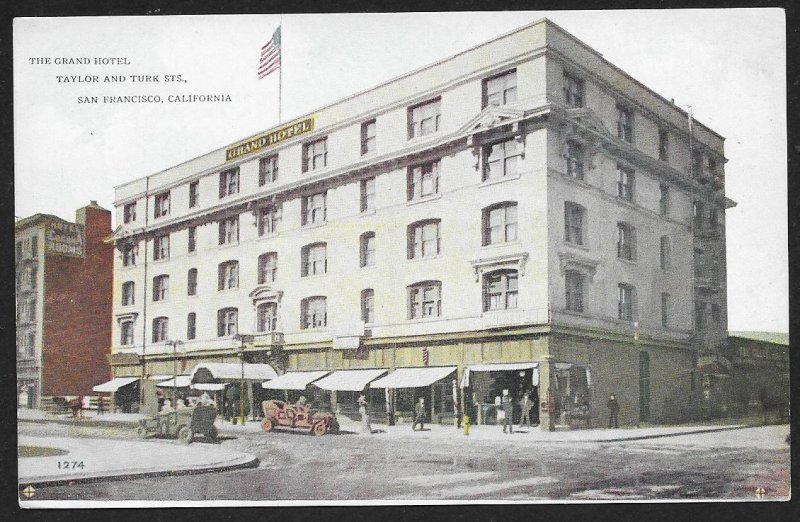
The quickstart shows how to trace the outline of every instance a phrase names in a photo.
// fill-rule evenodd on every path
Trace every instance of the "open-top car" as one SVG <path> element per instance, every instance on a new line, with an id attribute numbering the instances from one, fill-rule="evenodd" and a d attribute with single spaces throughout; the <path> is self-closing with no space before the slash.
<path id="1" fill-rule="evenodd" d="M 339 425 L 334 414 L 315 410 L 306 405 L 291 405 L 279 400 L 267 400 L 262 403 L 264 418 L 262 422 L 262 429 L 267 432 L 272 431 L 274 427 L 279 426 L 308 430 L 315 435 L 320 436 L 330 433 L 338 433 Z"/>
<path id="2" fill-rule="evenodd" d="M 217 428 L 213 425 L 217 412 L 213 406 L 199 406 L 180 408 L 172 411 L 159 413 L 152 417 L 140 420 L 136 433 L 143 438 L 156 435 L 170 437 L 175 437 L 183 443 L 191 443 L 197 435 L 202 435 L 205 439 L 213 441 L 217 438 Z"/>

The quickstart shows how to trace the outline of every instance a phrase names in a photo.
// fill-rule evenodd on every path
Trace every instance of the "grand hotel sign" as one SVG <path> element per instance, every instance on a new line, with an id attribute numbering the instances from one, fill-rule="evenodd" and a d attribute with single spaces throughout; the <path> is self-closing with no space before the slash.
<path id="1" fill-rule="evenodd" d="M 291 138 L 312 132 L 314 129 L 314 118 L 311 117 L 271 131 L 256 136 L 227 149 L 225 157 L 225 161 L 230 161 L 259 151 L 276 145 Z"/>

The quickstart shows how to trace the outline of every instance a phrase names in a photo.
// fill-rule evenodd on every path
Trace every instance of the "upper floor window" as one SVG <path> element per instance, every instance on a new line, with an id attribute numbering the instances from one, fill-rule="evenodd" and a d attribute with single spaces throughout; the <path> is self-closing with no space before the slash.
<path id="1" fill-rule="evenodd" d="M 663 327 L 668 327 L 669 323 L 668 319 L 669 319 L 668 313 L 669 311 L 669 293 L 661 293 L 661 322 Z"/>
<path id="2" fill-rule="evenodd" d="M 408 304 L 409 308 L 408 315 L 409 319 L 415 319 L 427 317 L 437 317 L 441 316 L 441 281 L 425 281 L 411 285 L 407 287 L 408 295 Z"/>
<path id="3" fill-rule="evenodd" d="M 170 192 L 166 192 L 159 194 L 155 195 L 154 200 L 154 218 L 158 218 L 160 217 L 169 215 L 170 211 Z"/>
<path id="4" fill-rule="evenodd" d="M 565 202 L 564 207 L 565 233 L 565 241 L 573 244 L 580 245 L 584 245 L 584 228 L 586 209 L 582 206 L 573 202 Z"/>
<path id="5" fill-rule="evenodd" d="M 168 317 L 157 317 L 153 319 L 152 330 L 152 343 L 160 342 L 164 342 L 169 339 L 168 334 Z"/>
<path id="6" fill-rule="evenodd" d="M 258 261 L 258 284 L 263 284 L 275 282 L 277 279 L 277 266 L 278 256 L 276 252 L 269 252 L 259 256 Z"/>
<path id="7" fill-rule="evenodd" d="M 38 236 L 35 235 L 31 237 L 31 256 L 34 258 L 38 257 Z"/>
<path id="8" fill-rule="evenodd" d="M 278 155 L 277 154 L 259 159 L 259 186 L 263 186 L 269 183 L 277 182 L 278 176 Z"/>
<path id="9" fill-rule="evenodd" d="M 153 290 L 152 301 L 161 301 L 166 300 L 168 295 L 169 279 L 169 275 L 160 275 L 153 278 Z"/>
<path id="10" fill-rule="evenodd" d="M 502 270 L 493 272 L 484 275 L 484 292 L 483 307 L 484 311 L 511 309 L 517 308 L 518 282 L 518 274 L 516 270 Z"/>
<path id="11" fill-rule="evenodd" d="M 124 306 L 133 305 L 135 301 L 135 283 L 132 281 L 128 281 L 122 284 L 122 305 Z"/>
<path id="12" fill-rule="evenodd" d="M 581 144 L 570 139 L 567 143 L 567 152 L 566 156 L 567 164 L 567 175 L 575 179 L 584 180 L 584 150 Z"/>
<path id="13" fill-rule="evenodd" d="M 221 172 L 219 179 L 219 197 L 222 198 L 239 193 L 240 188 L 239 187 L 239 168 L 235 167 Z"/>
<path id="14" fill-rule="evenodd" d="M 483 246 L 508 242 L 517 240 L 517 203 L 513 202 L 503 202 L 483 209 L 482 216 L 483 227 L 482 242 Z"/>
<path id="15" fill-rule="evenodd" d="M 360 267 L 375 266 L 375 261 L 376 250 L 375 245 L 375 232 L 365 232 L 360 237 Z"/>
<path id="16" fill-rule="evenodd" d="M 127 243 L 122 246 L 122 254 L 123 266 L 134 266 L 136 263 L 136 254 L 137 248 L 135 244 Z"/>
<path id="17" fill-rule="evenodd" d="M 192 226 L 188 228 L 188 235 L 187 252 L 191 253 L 196 251 L 196 238 L 197 226 Z"/>
<path id="18" fill-rule="evenodd" d="M 278 204 L 260 208 L 257 217 L 257 223 L 258 235 L 262 236 L 275 233 L 278 229 L 279 224 L 282 216 L 282 208 Z"/>
<path id="19" fill-rule="evenodd" d="M 584 312 L 584 282 L 585 278 L 584 274 L 575 270 L 567 270 L 565 273 L 565 287 L 566 309 L 570 311 L 579 312 Z"/>
<path id="20" fill-rule="evenodd" d="M 217 337 L 235 336 L 238 332 L 238 309 L 230 307 L 218 310 L 217 315 Z"/>
<path id="21" fill-rule="evenodd" d="M 197 288 L 198 270 L 195 268 L 190 268 L 187 274 L 187 296 L 195 296 L 197 293 Z"/>
<path id="22" fill-rule="evenodd" d="M 667 216 L 669 212 L 670 194 L 668 185 L 661 183 L 660 186 L 659 211 L 661 216 Z"/>
<path id="23" fill-rule="evenodd" d="M 670 242 L 668 236 L 661 236 L 660 241 L 660 268 L 663 270 L 667 270 L 669 266 L 670 252 Z"/>
<path id="24" fill-rule="evenodd" d="M 326 243 L 315 243 L 303 247 L 301 254 L 302 259 L 301 276 L 305 277 L 311 275 L 323 274 L 327 272 L 327 247 Z"/>
<path id="25" fill-rule="evenodd" d="M 224 219 L 219 222 L 219 245 L 232 244 L 239 242 L 239 220 L 238 216 L 235 216 Z"/>
<path id="26" fill-rule="evenodd" d="M 564 82 L 565 102 L 568 108 L 579 108 L 584 106 L 584 81 L 569 74 L 564 74 Z"/>
<path id="27" fill-rule="evenodd" d="M 408 135 L 409 139 L 431 134 L 439 130 L 440 126 L 441 112 L 441 98 L 437 98 L 409 108 L 408 111 Z"/>
<path id="28" fill-rule="evenodd" d="M 196 313 L 192 312 L 187 315 L 187 340 L 194 340 L 196 337 Z"/>
<path id="29" fill-rule="evenodd" d="M 365 323 L 370 324 L 374 322 L 374 289 L 365 289 L 361 291 L 361 320 Z"/>
<path id="30" fill-rule="evenodd" d="M 303 172 L 313 171 L 327 166 L 327 137 L 325 137 L 320 139 L 306 143 L 303 147 Z"/>
<path id="31" fill-rule="evenodd" d="M 706 303 L 698 300 L 695 304 L 695 330 L 704 330 L 706 327 Z"/>
<path id="32" fill-rule="evenodd" d="M 631 260 L 635 260 L 635 231 L 634 227 L 627 223 L 623 222 L 619 222 L 617 226 L 618 230 L 618 240 L 617 247 L 618 257 L 622 259 Z"/>
<path id="33" fill-rule="evenodd" d="M 322 296 L 316 296 L 303 299 L 301 302 L 301 328 L 306 329 L 319 327 L 323 327 L 327 325 L 327 308 L 326 297 Z"/>
<path id="34" fill-rule="evenodd" d="M 484 159 L 483 168 L 483 180 L 502 178 L 508 176 L 512 176 L 517 173 L 517 162 L 520 155 L 517 141 L 513 138 L 505 141 L 485 146 L 483 155 Z"/>
<path id="35" fill-rule="evenodd" d="M 517 100 L 517 89 L 516 70 L 511 70 L 496 76 L 489 78 L 483 80 L 483 96 L 482 105 L 484 108 L 488 106 L 500 106 L 513 103 Z"/>
<path id="36" fill-rule="evenodd" d="M 136 202 L 132 202 L 124 205 L 123 212 L 123 218 L 125 224 L 130 223 L 136 221 Z"/>
<path id="37" fill-rule="evenodd" d="M 694 225 L 695 229 L 701 229 L 705 226 L 704 219 L 704 208 L 703 203 L 699 201 L 695 201 L 693 205 L 693 211 Z"/>
<path id="38" fill-rule="evenodd" d="M 154 250 L 153 251 L 153 260 L 160 260 L 169 259 L 170 254 L 169 247 L 169 235 L 165 235 L 154 238 L 153 243 Z"/>
<path id="39" fill-rule="evenodd" d="M 304 226 L 320 224 L 326 222 L 326 193 L 322 192 L 308 196 L 304 196 L 302 200 L 302 225 Z"/>
<path id="40" fill-rule="evenodd" d="M 122 321 L 120 324 L 120 345 L 125 346 L 134 345 L 134 328 L 133 321 L 127 320 L 129 321 Z"/>
<path id="41" fill-rule="evenodd" d="M 634 321 L 634 286 L 622 283 L 618 285 L 618 319 L 626 321 Z"/>
<path id="42" fill-rule="evenodd" d="M 410 167 L 408 173 L 407 197 L 408 201 L 429 197 L 439 193 L 440 160 L 437 160 Z"/>
<path id="43" fill-rule="evenodd" d="M 370 212 L 375 210 L 375 177 L 364 179 L 360 181 L 360 212 Z"/>
<path id="44" fill-rule="evenodd" d="M 627 201 L 632 201 L 634 193 L 634 182 L 635 172 L 631 169 L 618 165 L 618 170 L 619 176 L 617 184 L 618 192 L 618 197 Z"/>
<path id="45" fill-rule="evenodd" d="M 701 177 L 703 174 L 703 155 L 701 150 L 692 150 L 692 173 L 693 177 Z"/>
<path id="46" fill-rule="evenodd" d="M 199 181 L 194 181 L 189 184 L 189 208 L 196 207 L 199 203 Z"/>
<path id="47" fill-rule="evenodd" d="M 363 155 L 376 151 L 376 120 L 373 119 L 361 124 L 361 154 Z"/>
<path id="48" fill-rule="evenodd" d="M 617 136 L 626 142 L 633 143 L 633 111 L 629 108 L 622 105 L 617 105 Z"/>
<path id="49" fill-rule="evenodd" d="M 661 128 L 658 132 L 658 159 L 662 161 L 668 161 L 669 145 L 669 132 L 665 129 Z"/>
<path id="50" fill-rule="evenodd" d="M 440 254 L 440 220 L 435 219 L 417 222 L 408 226 L 408 258 L 413 259 L 434 256 Z"/>
<path id="51" fill-rule="evenodd" d="M 257 308 L 257 331 L 260 333 L 274 331 L 277 329 L 277 303 L 273 302 L 265 302 L 259 304 Z"/>
<path id="52" fill-rule="evenodd" d="M 239 265 L 238 261 L 233 260 L 231 261 L 227 261 L 219 264 L 218 269 L 218 291 L 238 288 L 239 284 Z"/>

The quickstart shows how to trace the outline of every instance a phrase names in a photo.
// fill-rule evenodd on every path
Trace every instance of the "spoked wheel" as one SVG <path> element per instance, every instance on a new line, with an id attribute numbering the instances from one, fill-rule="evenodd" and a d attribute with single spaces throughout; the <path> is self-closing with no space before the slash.
<path id="1" fill-rule="evenodd" d="M 272 421 L 268 418 L 266 418 L 262 421 L 261 426 L 263 431 L 268 432 L 272 431 L 274 426 Z"/>
<path id="2" fill-rule="evenodd" d="M 188 444 L 192 442 L 193 436 L 191 429 L 187 426 L 182 426 L 177 433 L 177 437 L 179 441 L 185 444 Z"/>
<path id="3" fill-rule="evenodd" d="M 322 436 L 326 434 L 327 432 L 327 427 L 325 423 L 323 422 L 319 422 L 313 426 L 312 431 L 315 436 Z"/>
<path id="4" fill-rule="evenodd" d="M 337 421 L 333 421 L 330 426 L 328 430 L 329 433 L 335 434 L 339 433 L 340 427 Z"/>
<path id="5" fill-rule="evenodd" d="M 147 438 L 148 434 L 148 433 L 147 429 L 143 426 L 139 426 L 136 431 L 138 437 L 143 438 Z"/>

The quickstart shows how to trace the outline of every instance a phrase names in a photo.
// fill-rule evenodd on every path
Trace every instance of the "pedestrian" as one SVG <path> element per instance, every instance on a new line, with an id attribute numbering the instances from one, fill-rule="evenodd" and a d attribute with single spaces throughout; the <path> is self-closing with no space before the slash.
<path id="1" fill-rule="evenodd" d="M 412 427 L 412 430 L 416 431 L 416 425 L 419 424 L 420 426 L 420 431 L 424 430 L 425 410 L 425 402 L 423 397 L 420 397 L 418 402 L 415 407 L 415 415 Z"/>
<path id="2" fill-rule="evenodd" d="M 530 411 L 533 405 L 529 392 L 525 392 L 523 398 L 520 402 L 521 412 L 520 429 L 524 423 L 524 425 L 529 428 L 530 426 Z"/>
<path id="3" fill-rule="evenodd" d="M 611 428 L 613 423 L 613 428 L 618 428 L 618 415 L 620 407 L 614 393 L 611 393 L 607 402 L 607 406 L 609 410 L 609 422 L 608 427 Z"/>
<path id="4" fill-rule="evenodd" d="M 161 411 L 162 408 L 164 403 L 165 397 L 163 392 L 160 388 L 156 388 L 156 394 L 158 406 L 158 411 Z"/>
<path id="5" fill-rule="evenodd" d="M 362 393 L 358 399 L 357 402 L 359 406 L 359 412 L 361 416 L 362 426 L 362 433 L 370 434 L 372 433 L 369 416 L 367 408 L 367 402 L 365 397 Z"/>
<path id="6" fill-rule="evenodd" d="M 512 399 L 509 395 L 508 389 L 504 389 L 501 401 L 502 409 L 504 414 L 503 429 L 503 433 L 506 433 L 506 428 L 508 428 L 509 434 L 513 433 L 513 425 L 512 421 L 513 409 L 513 403 Z"/>
<path id="7" fill-rule="evenodd" d="M 204 391 L 200 396 L 199 401 L 200 404 L 204 406 L 210 406 L 212 402 L 211 398 L 210 397 L 207 392 Z"/>

